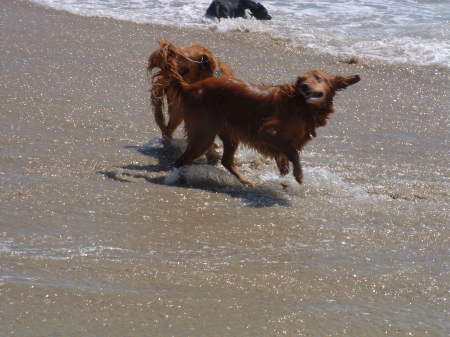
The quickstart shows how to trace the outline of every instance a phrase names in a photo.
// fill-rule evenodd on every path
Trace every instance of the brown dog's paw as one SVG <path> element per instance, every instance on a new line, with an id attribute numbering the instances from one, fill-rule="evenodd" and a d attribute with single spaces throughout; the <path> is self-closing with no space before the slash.
<path id="1" fill-rule="evenodd" d="M 163 145 L 168 147 L 172 146 L 172 137 L 168 136 L 163 133 L 162 140 Z"/>
<path id="2" fill-rule="evenodd" d="M 246 178 L 245 178 L 240 175 L 235 176 L 237 177 L 240 182 L 244 185 L 251 187 L 255 186 L 254 185 L 251 181 Z"/>
<path id="3" fill-rule="evenodd" d="M 289 173 L 289 163 L 286 157 L 280 156 L 279 156 L 275 158 L 276 163 L 279 170 L 280 175 L 283 176 Z"/>
<path id="4" fill-rule="evenodd" d="M 296 180 L 299 184 L 302 184 L 303 182 L 303 174 L 298 174 L 300 175 L 296 175 L 294 176 Z"/>
<path id="5" fill-rule="evenodd" d="M 206 154 L 207 163 L 210 165 L 214 166 L 218 164 L 221 158 L 221 155 L 218 151 L 219 146 L 217 144 L 213 144 Z"/>
<path id="6" fill-rule="evenodd" d="M 241 180 L 241 183 L 245 185 L 246 186 L 250 187 L 254 187 L 254 183 L 248 180 Z"/>

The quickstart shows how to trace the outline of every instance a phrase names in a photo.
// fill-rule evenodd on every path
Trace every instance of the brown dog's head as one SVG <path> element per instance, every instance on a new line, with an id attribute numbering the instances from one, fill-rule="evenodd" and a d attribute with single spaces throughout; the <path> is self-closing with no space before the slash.
<path id="1" fill-rule="evenodd" d="M 359 75 L 345 76 L 347 77 L 339 76 L 334 76 L 322 71 L 317 70 L 313 70 L 298 77 L 295 87 L 297 93 L 301 95 L 308 104 L 322 105 L 331 103 L 336 91 L 344 89 L 348 86 L 356 83 L 360 81 Z"/>
<path id="2" fill-rule="evenodd" d="M 167 41 L 160 41 L 160 48 L 153 52 L 149 57 L 148 70 L 150 71 L 154 68 L 166 69 L 168 66 L 168 62 L 170 59 L 175 60 L 177 67 L 178 73 L 183 77 L 186 82 L 191 83 L 214 75 L 214 72 L 218 65 L 217 59 L 213 53 L 201 45 L 192 45 L 182 48 L 180 48 Z"/>
<path id="3" fill-rule="evenodd" d="M 180 56 L 177 58 L 178 72 L 182 75 L 186 82 L 190 83 L 213 76 L 215 71 L 218 66 L 218 61 L 214 54 L 207 49 L 201 45 L 191 45 L 182 49 L 184 56 Z"/>

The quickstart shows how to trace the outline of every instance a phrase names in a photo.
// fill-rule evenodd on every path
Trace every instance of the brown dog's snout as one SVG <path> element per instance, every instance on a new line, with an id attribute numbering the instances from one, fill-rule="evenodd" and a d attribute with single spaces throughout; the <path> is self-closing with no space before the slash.
<path id="1" fill-rule="evenodd" d="M 311 99 L 317 100 L 318 99 L 322 98 L 325 94 L 321 88 L 316 86 L 314 82 L 310 83 L 309 79 L 303 76 L 298 77 L 297 85 L 297 89 L 302 96 L 309 101 Z"/>

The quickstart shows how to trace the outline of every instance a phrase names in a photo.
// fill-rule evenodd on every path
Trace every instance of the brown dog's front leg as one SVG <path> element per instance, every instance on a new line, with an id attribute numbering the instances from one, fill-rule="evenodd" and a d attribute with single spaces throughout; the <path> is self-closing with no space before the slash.
<path id="1" fill-rule="evenodd" d="M 293 163 L 293 174 L 298 183 L 302 184 L 303 178 L 303 174 L 298 151 L 290 145 L 289 139 L 286 139 L 283 133 L 281 128 L 280 123 L 277 119 L 272 119 L 267 121 L 260 127 L 259 131 L 259 136 L 263 137 L 277 147 L 280 153 L 275 159 L 279 170 L 281 175 L 288 174 L 289 168 L 286 158 Z"/>
<path id="2" fill-rule="evenodd" d="M 174 166 L 178 168 L 179 167 L 192 164 L 193 161 L 205 153 L 209 149 L 210 149 L 213 144 L 215 136 L 215 133 L 208 134 L 197 134 L 194 136 L 188 137 L 188 143 L 187 147 L 185 151 L 178 159 L 175 163 Z"/>
<path id="3" fill-rule="evenodd" d="M 298 151 L 294 148 L 290 148 L 286 153 L 288 159 L 292 162 L 293 166 L 293 175 L 298 183 L 301 184 L 303 181 L 303 175 L 302 168 L 300 162 L 300 157 Z"/>
<path id="4" fill-rule="evenodd" d="M 276 163 L 279 170 L 280 175 L 283 176 L 284 176 L 289 173 L 289 167 L 288 158 L 283 154 L 278 154 L 275 158 Z"/>

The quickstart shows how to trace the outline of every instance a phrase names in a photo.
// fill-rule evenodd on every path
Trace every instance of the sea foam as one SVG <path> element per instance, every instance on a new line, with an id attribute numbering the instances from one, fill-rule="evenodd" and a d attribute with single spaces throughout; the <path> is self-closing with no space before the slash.
<path id="1" fill-rule="evenodd" d="M 147 0 L 124 0 L 119 2 L 114 0 L 31 0 L 37 3 L 60 10 L 64 10 L 78 15 L 107 17 L 141 23 L 153 23 L 200 28 L 216 31 L 265 32 L 275 38 L 282 38 L 288 42 L 289 49 L 300 46 L 339 56 L 354 56 L 385 61 L 392 63 L 411 63 L 421 65 L 437 64 L 441 66 L 450 67 L 450 2 L 446 1 L 351 0 L 339 1 L 291 0 L 293 1 L 268 0 L 262 1 L 274 18 L 269 21 L 263 21 L 238 19 L 210 20 L 203 16 L 211 0 Z"/>

